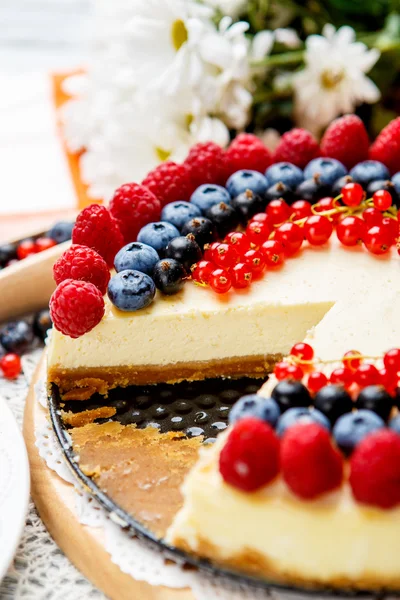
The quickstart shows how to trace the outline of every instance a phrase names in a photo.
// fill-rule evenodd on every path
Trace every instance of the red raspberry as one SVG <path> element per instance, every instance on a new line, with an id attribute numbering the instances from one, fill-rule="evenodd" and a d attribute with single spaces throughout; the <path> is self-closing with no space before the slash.
<path id="1" fill-rule="evenodd" d="M 220 454 L 219 463 L 220 472 L 225 482 L 243 491 L 250 492 L 255 491 L 271 482 L 277 475 L 279 471 L 279 440 L 270 425 L 254 417 L 248 417 L 236 422 L 230 433 L 227 441 Z"/>
<path id="2" fill-rule="evenodd" d="M 350 465 L 351 470 L 349 480 L 353 494 L 357 501 L 385 509 L 393 508 L 400 503 L 400 435 L 389 429 L 381 429 L 366 436 L 360 443 L 351 456 Z"/>
<path id="3" fill-rule="evenodd" d="M 301 168 L 303 168 L 313 159 L 321 155 L 319 144 L 312 134 L 306 130 L 301 128 L 294 128 L 283 135 L 274 153 L 274 162 L 287 161 Z"/>
<path id="4" fill-rule="evenodd" d="M 281 444 L 281 467 L 284 480 L 293 493 L 307 501 L 338 488 L 341 484 L 343 476 L 343 459 L 341 455 L 332 444 L 329 432 L 323 427 L 314 423 L 300 423 L 288 429 L 284 435 Z"/>
<path id="5" fill-rule="evenodd" d="M 211 183 L 224 185 L 227 178 L 225 155 L 224 151 L 220 146 L 213 142 L 199 142 L 192 147 L 185 161 L 185 165 L 189 168 L 192 183 L 195 188 L 202 184 Z"/>
<path id="6" fill-rule="evenodd" d="M 368 135 L 364 124 L 360 118 L 354 114 L 350 114 L 339 118 L 332 122 L 327 129 L 321 141 L 321 149 L 324 156 L 334 158 L 340 161 L 349 169 L 356 164 L 368 159 L 369 143 Z"/>
<path id="7" fill-rule="evenodd" d="M 188 200 L 194 188 L 190 178 L 190 174 L 186 165 L 182 164 L 177 164 L 171 161 L 168 161 L 159 165 L 147 174 L 142 184 L 150 190 L 159 200 L 162 206 L 171 202 L 182 200 Z"/>
<path id="8" fill-rule="evenodd" d="M 90 282 L 100 290 L 102 294 L 106 293 L 107 287 L 110 277 L 110 273 L 107 265 L 103 258 L 96 252 L 92 249 L 86 246 L 74 244 L 56 261 L 53 267 L 53 276 L 57 285 L 66 279 L 72 279 Z"/>
<path id="9" fill-rule="evenodd" d="M 386 165 L 391 173 L 393 174 L 400 170 L 400 117 L 398 117 L 391 121 L 381 132 L 370 148 L 369 157 L 374 160 L 380 161 Z"/>
<path id="10" fill-rule="evenodd" d="M 102 295 L 96 286 L 88 282 L 67 279 L 62 282 L 53 293 L 50 299 L 50 315 L 55 328 L 62 333 L 73 338 L 78 338 L 93 329 L 101 320 L 104 314 L 104 300 Z"/>
<path id="11" fill-rule="evenodd" d="M 72 243 L 87 246 L 93 249 L 102 256 L 108 265 L 112 268 L 115 255 L 124 244 L 124 240 L 118 225 L 111 215 L 108 209 L 104 206 L 96 204 L 92 204 L 81 211 L 77 217 L 76 222 L 72 231 Z"/>
<path id="12" fill-rule="evenodd" d="M 266 148 L 262 141 L 255 135 L 246 133 L 241 133 L 232 141 L 225 154 L 227 165 L 227 174 L 230 175 L 238 170 L 245 169 L 255 170 L 264 173 L 266 169 L 270 166 L 272 159 L 270 151 Z"/>
<path id="13" fill-rule="evenodd" d="M 137 235 L 142 227 L 147 224 L 159 220 L 161 211 L 161 202 L 151 191 L 142 185 L 135 183 L 129 183 L 121 186 L 116 190 L 109 206 L 110 212 L 117 222 L 123 235 L 126 244 L 136 240 Z"/>

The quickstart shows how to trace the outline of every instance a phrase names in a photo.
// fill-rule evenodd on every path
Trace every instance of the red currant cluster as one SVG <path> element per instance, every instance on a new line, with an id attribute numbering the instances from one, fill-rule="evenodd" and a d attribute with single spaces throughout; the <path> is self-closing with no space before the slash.
<path id="1" fill-rule="evenodd" d="M 371 385 L 382 385 L 390 395 L 394 395 L 400 381 L 400 348 L 394 348 L 385 353 L 383 357 L 383 368 L 379 370 L 375 365 L 364 361 L 366 357 L 356 350 L 351 350 L 345 353 L 341 359 L 342 366 L 335 368 L 328 377 L 325 373 L 315 368 L 325 363 L 314 357 L 314 350 L 309 344 L 301 342 L 294 345 L 291 350 L 288 358 L 276 364 L 274 370 L 275 377 L 279 380 L 290 378 L 297 380 L 303 380 L 311 394 L 315 394 L 328 383 L 341 385 L 349 391 L 361 389 Z M 382 357 L 374 357 L 375 361 Z M 339 361 L 328 361 L 330 363 Z"/>
<path id="2" fill-rule="evenodd" d="M 6 353 L 0 360 L 0 371 L 6 379 L 15 379 L 20 374 L 22 370 L 20 357 L 14 353 Z"/>
<path id="3" fill-rule="evenodd" d="M 22 241 L 18 244 L 17 249 L 17 256 L 19 260 L 21 260 L 29 256 L 46 250 L 56 245 L 56 242 L 52 239 L 48 237 L 40 237 L 36 239 L 30 239 Z"/>

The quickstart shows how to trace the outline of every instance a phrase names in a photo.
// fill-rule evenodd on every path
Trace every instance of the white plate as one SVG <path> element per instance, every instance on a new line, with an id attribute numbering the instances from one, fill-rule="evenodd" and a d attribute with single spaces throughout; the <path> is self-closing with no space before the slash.
<path id="1" fill-rule="evenodd" d="M 28 506 L 30 485 L 28 459 L 23 438 L 13 415 L 5 400 L 0 397 L 0 581 L 5 574 L 14 556 L 24 525 Z"/>

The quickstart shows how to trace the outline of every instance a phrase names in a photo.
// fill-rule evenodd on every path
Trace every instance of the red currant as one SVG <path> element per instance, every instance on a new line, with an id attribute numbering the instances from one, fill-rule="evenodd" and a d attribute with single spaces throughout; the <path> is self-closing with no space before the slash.
<path id="1" fill-rule="evenodd" d="M 206 244 L 204 247 L 205 253 L 204 251 L 203 259 L 209 261 L 213 261 L 213 251 L 219 246 L 220 242 L 213 242 L 210 244 Z"/>
<path id="2" fill-rule="evenodd" d="M 356 384 L 361 388 L 372 385 L 376 385 L 381 382 L 379 370 L 372 364 L 361 364 L 354 373 L 353 377 Z"/>
<path id="3" fill-rule="evenodd" d="M 216 265 L 210 261 L 205 260 L 201 260 L 193 266 L 192 275 L 192 279 L 200 283 L 208 283 L 210 275 L 216 269 Z"/>
<path id="4" fill-rule="evenodd" d="M 41 252 L 55 246 L 57 244 L 56 243 L 53 239 L 44 237 L 39 237 L 41 238 L 36 239 L 35 244 L 36 248 L 36 252 Z"/>
<path id="5" fill-rule="evenodd" d="M 343 365 L 349 369 L 354 371 L 355 370 L 360 366 L 363 360 L 362 355 L 359 351 L 355 350 L 351 350 L 347 352 L 346 352 L 343 357 L 342 359 Z"/>
<path id="6" fill-rule="evenodd" d="M 387 370 L 391 372 L 395 372 L 396 373 L 400 371 L 400 348 L 394 348 L 385 353 L 383 360 L 384 365 Z"/>
<path id="7" fill-rule="evenodd" d="M 299 200 L 295 202 L 291 205 L 292 212 L 292 216 L 293 220 L 299 220 L 307 217 L 312 215 L 312 208 L 311 203 L 305 200 Z"/>
<path id="8" fill-rule="evenodd" d="M 231 273 L 232 279 L 233 287 L 239 289 L 243 289 L 249 287 L 251 283 L 253 275 L 251 268 L 248 264 L 242 263 L 237 263 L 233 268 Z"/>
<path id="9" fill-rule="evenodd" d="M 351 182 L 345 185 L 341 190 L 342 196 L 342 202 L 347 206 L 353 207 L 359 205 L 362 201 L 364 197 L 364 191 L 362 187 L 359 183 Z"/>
<path id="10" fill-rule="evenodd" d="M 9 353 L 5 355 L 0 359 L 0 368 L 2 371 L 5 378 L 10 379 L 15 379 L 20 374 L 22 369 L 21 366 L 21 362 L 20 358 L 17 354 Z"/>
<path id="11" fill-rule="evenodd" d="M 382 385 L 385 387 L 386 391 L 392 395 L 395 394 L 398 382 L 398 378 L 396 373 L 387 369 L 388 368 L 384 368 L 379 371 Z"/>
<path id="12" fill-rule="evenodd" d="M 311 361 L 314 356 L 314 351 L 311 345 L 301 342 L 297 343 L 291 348 L 290 353 L 291 356 L 294 356 L 304 361 Z"/>
<path id="13" fill-rule="evenodd" d="M 211 260 L 218 266 L 225 269 L 229 269 L 233 267 L 239 260 L 239 256 L 237 252 L 233 246 L 225 243 L 221 243 L 211 250 Z"/>
<path id="14" fill-rule="evenodd" d="M 250 248 L 250 242 L 246 234 L 241 232 L 232 232 L 227 234 L 223 241 L 233 246 L 240 256 L 246 251 Z"/>
<path id="15" fill-rule="evenodd" d="M 390 193 L 386 190 L 377 190 L 373 195 L 373 203 L 375 208 L 380 211 L 385 211 L 391 207 L 392 203 L 392 197 Z"/>
<path id="16" fill-rule="evenodd" d="M 391 240 L 391 245 L 393 245 L 396 241 L 399 235 L 399 225 L 398 220 L 390 217 L 384 217 L 382 220 L 382 226 L 386 229 Z"/>
<path id="17" fill-rule="evenodd" d="M 353 377 L 353 373 L 349 368 L 345 367 L 340 367 L 333 370 L 330 376 L 329 380 L 331 384 L 335 384 L 342 385 L 346 388 L 352 384 Z"/>
<path id="18" fill-rule="evenodd" d="M 209 284 L 212 289 L 216 292 L 222 294 L 228 292 L 232 285 L 232 280 L 230 274 L 224 269 L 220 268 L 216 268 L 211 274 L 209 280 Z"/>
<path id="19" fill-rule="evenodd" d="M 310 393 L 315 394 L 323 387 L 329 382 L 325 374 L 321 372 L 315 371 L 308 376 L 307 384 L 308 390 L 309 388 Z"/>
<path id="20" fill-rule="evenodd" d="M 304 231 L 305 237 L 310 244 L 318 246 L 326 243 L 329 239 L 333 231 L 333 225 L 327 217 L 319 215 L 313 215 L 308 217 L 304 225 Z"/>
<path id="21" fill-rule="evenodd" d="M 266 212 L 269 218 L 271 223 L 274 225 L 282 223 L 289 219 L 291 213 L 291 209 L 285 201 L 277 199 L 278 200 L 272 200 L 267 207 Z"/>
<path id="22" fill-rule="evenodd" d="M 389 228 L 382 225 L 375 225 L 369 229 L 364 233 L 363 240 L 364 244 L 370 253 L 378 255 L 384 254 L 389 251 L 390 247 L 392 243 L 391 233 L 389 230 Z"/>
<path id="23" fill-rule="evenodd" d="M 279 241 L 282 245 L 286 256 L 290 256 L 296 253 L 300 248 L 303 242 L 304 238 L 302 229 L 296 224 L 292 222 L 282 223 L 275 232 L 275 240 Z"/>
<path id="24" fill-rule="evenodd" d="M 304 373 L 303 369 L 298 365 L 295 365 L 289 364 L 286 370 L 286 376 L 287 378 L 291 378 L 297 380 L 302 380 Z"/>
<path id="25" fill-rule="evenodd" d="M 252 269 L 253 276 L 257 276 L 261 275 L 264 270 L 266 265 L 264 257 L 260 250 L 251 249 L 244 253 L 243 257 L 243 261 Z"/>
<path id="26" fill-rule="evenodd" d="M 367 224 L 368 228 L 382 223 L 382 215 L 380 211 L 373 207 L 368 207 L 362 214 L 362 216 L 366 224 Z"/>
<path id="27" fill-rule="evenodd" d="M 358 244 L 361 239 L 362 241 L 365 231 L 365 224 L 360 218 L 353 216 L 347 216 L 339 222 L 336 229 L 336 233 L 339 240 L 344 246 L 354 246 Z"/>
<path id="28" fill-rule="evenodd" d="M 256 221 L 259 222 L 270 222 L 269 219 L 268 214 L 267 216 L 266 212 L 262 212 L 264 213 L 258 213 L 252 217 L 250 222 Z M 229 233 L 228 235 L 230 235 Z"/>
<path id="29" fill-rule="evenodd" d="M 260 249 L 263 254 L 266 264 L 268 267 L 281 265 L 284 261 L 284 250 L 282 244 L 273 238 L 272 240 L 268 240 L 263 243 Z"/>
<path id="30" fill-rule="evenodd" d="M 287 370 L 290 365 L 286 362 L 283 361 L 276 363 L 274 369 L 274 374 L 276 378 L 276 379 L 281 380 L 286 378 L 287 376 Z"/>
<path id="31" fill-rule="evenodd" d="M 263 242 L 267 240 L 273 229 L 273 227 L 268 220 L 263 222 L 259 221 L 250 221 L 246 229 L 246 233 L 250 241 L 257 246 L 260 246 Z"/>
<path id="32" fill-rule="evenodd" d="M 35 241 L 31 240 L 25 240 L 21 242 L 20 243 L 17 248 L 17 255 L 20 260 L 24 259 L 25 258 L 30 255 L 35 254 L 37 251 Z"/>
<path id="33" fill-rule="evenodd" d="M 325 197 L 318 201 L 313 207 L 313 211 L 318 213 L 322 212 L 331 211 L 335 208 L 335 202 L 334 198 L 330 197 Z M 339 212 L 329 215 L 329 216 L 333 224 L 337 223 L 340 217 L 340 213 Z"/>

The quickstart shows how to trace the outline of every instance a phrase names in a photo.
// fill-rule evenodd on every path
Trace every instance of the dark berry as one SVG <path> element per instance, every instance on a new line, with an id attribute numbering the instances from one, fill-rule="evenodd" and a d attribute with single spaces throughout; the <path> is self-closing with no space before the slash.
<path id="1" fill-rule="evenodd" d="M 206 212 L 212 205 L 222 202 L 229 203 L 231 198 L 229 192 L 223 187 L 219 185 L 209 184 L 202 184 L 191 194 L 190 203 L 195 206 L 202 212 Z M 186 221 L 194 217 L 200 215 L 191 215 L 187 217 Z"/>
<path id="2" fill-rule="evenodd" d="M 347 184 L 352 182 L 353 180 L 351 176 L 349 175 L 344 175 L 346 176 L 339 177 L 333 184 L 331 190 L 330 195 L 334 198 L 341 194 L 342 188 Z"/>
<path id="3" fill-rule="evenodd" d="M 296 197 L 309 201 L 314 203 L 323 198 L 329 195 L 330 191 L 330 187 L 321 181 L 318 175 L 304 181 L 296 187 L 295 193 Z"/>
<path id="4" fill-rule="evenodd" d="M 246 190 L 233 198 L 231 202 L 232 207 L 236 210 L 239 215 L 240 220 L 243 225 L 246 225 L 250 218 L 256 214 L 265 211 L 265 200 L 258 194 L 254 193 L 250 190 Z"/>
<path id="5" fill-rule="evenodd" d="M 215 227 L 212 222 L 208 218 L 202 217 L 196 217 L 186 222 L 182 229 L 182 235 L 185 236 L 189 234 L 193 234 L 198 245 L 203 249 L 204 245 L 210 243 L 216 239 L 216 231 Z"/>
<path id="6" fill-rule="evenodd" d="M 185 269 L 181 263 L 172 258 L 165 258 L 157 263 L 154 269 L 153 278 L 156 286 L 163 294 L 170 295 L 176 294 L 182 289 L 186 275 Z"/>
<path id="7" fill-rule="evenodd" d="M 378 161 L 372 160 L 366 160 L 354 166 L 350 171 L 350 175 L 354 181 L 361 184 L 365 189 L 370 182 L 377 179 L 382 180 L 388 179 L 390 176 L 389 171 L 386 166 L 382 163 Z"/>
<path id="8" fill-rule="evenodd" d="M 362 389 L 359 394 L 356 403 L 357 408 L 362 409 L 366 409 L 372 411 L 382 418 L 386 422 L 390 415 L 394 403 L 393 399 L 383 386 L 377 385 L 371 385 Z"/>
<path id="9" fill-rule="evenodd" d="M 291 379 L 284 379 L 278 383 L 273 390 L 271 395 L 278 403 L 282 412 L 283 412 L 290 408 L 297 407 L 306 407 L 312 404 L 310 394 L 306 387 L 299 381 Z"/>
<path id="10" fill-rule="evenodd" d="M 326 385 L 318 391 L 314 399 L 314 406 L 320 411 L 329 419 L 332 424 L 334 424 L 340 416 L 351 411 L 353 407 L 353 403 L 351 397 L 341 385 Z"/>
<path id="11" fill-rule="evenodd" d="M 155 265 L 158 262 L 159 258 L 158 252 L 152 247 L 139 242 L 132 242 L 120 249 L 116 255 L 114 261 L 115 270 L 118 272 L 123 271 L 128 269 L 135 270 L 145 273 L 151 276 Z"/>
<path id="12" fill-rule="evenodd" d="M 222 238 L 231 231 L 235 230 L 239 223 L 239 217 L 237 211 L 230 205 L 222 202 L 214 205 L 206 211 L 206 217 L 212 221 L 216 228 L 218 236 Z"/>
<path id="13" fill-rule="evenodd" d="M 17 245 L 12 243 L 8 243 L 1 246 L 0 247 L 0 266 L 2 267 L 6 266 L 9 261 L 17 259 Z"/>
<path id="14" fill-rule="evenodd" d="M 289 408 L 279 419 L 277 426 L 276 433 L 281 437 L 286 431 L 288 429 L 294 425 L 300 423 L 316 423 L 330 430 L 330 423 L 326 416 L 318 410 L 307 407 L 296 407 L 292 408 Z"/>
<path id="15" fill-rule="evenodd" d="M 75 222 L 65 221 L 60 221 L 53 226 L 47 233 L 46 236 L 54 240 L 58 244 L 59 244 L 71 239 L 72 235 L 72 230 L 74 226 Z"/>
<path id="16" fill-rule="evenodd" d="M 176 201 L 165 205 L 161 213 L 161 220 L 169 222 L 173 225 L 180 230 L 187 221 L 192 218 L 196 217 L 201 216 L 201 211 L 199 207 L 194 204 L 188 202 L 182 201 Z"/>
<path id="17" fill-rule="evenodd" d="M 312 160 L 304 169 L 304 178 L 308 179 L 318 175 L 321 182 L 330 186 L 339 178 L 347 174 L 347 169 L 341 162 L 333 158 L 318 157 Z"/>
<path id="18" fill-rule="evenodd" d="M 270 185 L 271 186 L 277 183 L 282 182 L 293 190 L 304 180 L 303 172 L 300 168 L 295 165 L 288 162 L 280 162 L 274 164 L 267 169 L 265 174 Z"/>
<path id="19" fill-rule="evenodd" d="M 172 239 L 179 236 L 179 230 L 169 222 L 163 221 L 156 222 L 150 223 L 141 228 L 137 237 L 137 241 L 143 244 L 150 246 L 156 250 L 160 256 L 164 256 L 166 247 Z"/>
<path id="20" fill-rule="evenodd" d="M 389 180 L 374 180 L 369 183 L 367 187 L 367 196 L 368 198 L 372 197 L 375 192 L 379 190 L 385 190 L 389 192 L 392 198 L 393 204 L 399 207 L 400 205 L 400 197 L 393 182 Z"/>
<path id="21" fill-rule="evenodd" d="M 190 273 L 191 266 L 200 260 L 202 256 L 202 252 L 195 239 L 193 234 L 189 234 L 186 236 L 179 236 L 170 241 L 165 252 L 166 257 L 174 259 L 182 264 L 187 274 Z"/>
<path id="22" fill-rule="evenodd" d="M 33 323 L 32 328 L 33 326 L 33 332 L 37 337 L 43 341 L 45 340 L 48 330 L 52 328 L 52 323 L 49 310 L 47 309 L 43 309 L 37 313 L 34 317 Z"/>
<path id="23" fill-rule="evenodd" d="M 279 419 L 280 413 L 280 409 L 276 401 L 271 398 L 264 398 L 257 394 L 252 394 L 241 397 L 234 405 L 229 415 L 229 423 L 232 424 L 240 419 L 251 416 L 261 419 L 274 427 Z"/>
<path id="24" fill-rule="evenodd" d="M 291 204 L 296 198 L 293 192 L 291 187 L 282 182 L 278 182 L 269 187 L 265 193 L 264 197 L 266 198 L 267 204 L 271 201 L 281 199 L 285 201 L 286 203 Z"/>
<path id="25" fill-rule="evenodd" d="M 112 303 L 118 308 L 123 311 L 135 311 L 147 307 L 152 301 L 156 291 L 154 282 L 147 274 L 134 270 L 125 270 L 114 275 L 110 280 L 107 293 Z"/>
<path id="26" fill-rule="evenodd" d="M 342 415 L 337 421 L 333 429 L 333 436 L 338 446 L 346 456 L 350 455 L 358 444 L 370 433 L 379 429 L 385 427 L 385 423 L 378 415 L 371 411 L 367 410 L 358 410 L 358 411 Z"/>
<path id="27" fill-rule="evenodd" d="M 269 186 L 267 178 L 258 171 L 250 170 L 241 170 L 232 174 L 229 178 L 226 184 L 226 187 L 231 197 L 235 197 L 249 190 L 255 194 L 262 195 Z"/>
<path id="28" fill-rule="evenodd" d="M 29 350 L 34 338 L 32 327 L 24 321 L 14 321 L 16 322 L 11 322 L 4 326 L 0 331 L 0 342 L 7 352 L 21 354 Z"/>

